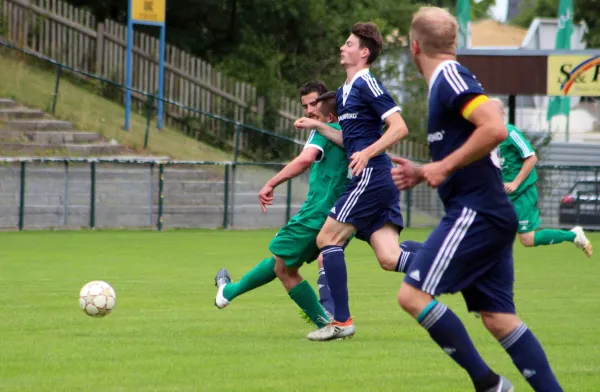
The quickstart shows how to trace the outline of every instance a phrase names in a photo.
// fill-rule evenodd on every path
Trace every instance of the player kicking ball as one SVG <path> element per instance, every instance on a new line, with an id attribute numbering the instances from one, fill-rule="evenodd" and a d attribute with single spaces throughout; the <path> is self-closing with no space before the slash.
<path id="1" fill-rule="evenodd" d="M 223 268 L 216 274 L 215 281 L 217 288 L 215 304 L 219 309 L 223 309 L 236 297 L 279 278 L 290 297 L 316 326 L 323 327 L 331 322 L 310 284 L 297 272 L 304 263 L 312 263 L 319 255 L 316 239 L 329 211 L 349 184 L 348 161 L 344 150 L 313 130 L 300 155 L 287 165 L 265 185 L 259 194 L 259 201 L 262 209 L 266 214 L 268 206 L 273 204 L 273 190 L 279 185 L 301 174 L 310 167 L 309 189 L 308 197 L 297 214 L 278 232 L 269 245 L 269 249 L 273 256 L 264 260 L 242 277 L 240 281 L 233 283 L 227 269 Z M 327 93 L 317 98 L 318 119 L 338 129 L 335 99 L 335 93 Z"/>
<path id="2" fill-rule="evenodd" d="M 515 208 L 519 222 L 518 235 L 521 243 L 526 247 L 558 244 L 566 241 L 574 243 L 576 247 L 581 248 L 589 258 L 592 254 L 592 245 L 586 236 L 582 227 L 578 226 L 569 231 L 549 229 L 535 231 L 541 224 L 538 206 L 538 192 L 536 184 L 538 177 L 535 167 L 537 160 L 536 154 L 528 140 L 524 136 L 513 124 L 507 124 L 508 138 L 501 143 L 498 148 L 502 171 L 502 179 L 504 183 L 504 187 Z M 503 119 L 505 114 L 504 104 L 500 99 L 492 98 Z"/>
<path id="3" fill-rule="evenodd" d="M 440 295 L 461 292 L 469 311 L 479 312 L 484 325 L 506 351 L 519 371 L 536 392 L 562 392 L 542 346 L 533 333 L 517 316 L 514 301 L 514 276 L 513 245 L 518 225 L 516 212 L 504 189 L 500 165 L 493 152 L 507 136 L 507 130 L 494 103 L 489 101 L 482 86 L 468 70 L 456 61 L 456 37 L 458 26 L 456 19 L 444 9 L 436 7 L 422 7 L 413 17 L 410 30 L 410 52 L 417 67 L 426 80 L 429 88 L 428 135 L 436 134 L 429 144 L 433 162 L 420 167 L 402 158 L 393 159 L 399 165 L 392 170 L 394 180 L 399 189 L 409 189 L 424 181 L 436 189 L 444 205 L 445 215 L 415 255 L 398 293 L 398 301 L 403 310 L 415 318 L 442 350 L 469 374 L 476 392 L 514 392 L 514 387 L 508 379 L 495 373 L 479 354 L 460 319 L 438 299 Z"/>

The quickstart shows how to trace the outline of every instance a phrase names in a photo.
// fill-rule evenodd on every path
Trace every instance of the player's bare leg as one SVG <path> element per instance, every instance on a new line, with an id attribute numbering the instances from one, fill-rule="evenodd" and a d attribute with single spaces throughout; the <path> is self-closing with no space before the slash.
<path id="1" fill-rule="evenodd" d="M 327 273 L 329 287 L 335 304 L 334 321 L 328 325 L 307 335 L 308 340 L 323 341 L 348 338 L 353 336 L 355 332 L 355 328 L 350 315 L 347 285 L 347 274 L 345 262 L 343 245 L 356 229 L 353 225 L 339 222 L 329 216 L 317 238 L 317 244 L 321 250 L 323 257 L 323 265 Z"/>
<path id="2" fill-rule="evenodd" d="M 406 272 L 414 257 L 415 253 L 407 250 L 398 245 L 399 235 L 399 229 L 391 223 L 388 223 L 371 235 L 370 244 L 382 269 L 394 272 Z"/>

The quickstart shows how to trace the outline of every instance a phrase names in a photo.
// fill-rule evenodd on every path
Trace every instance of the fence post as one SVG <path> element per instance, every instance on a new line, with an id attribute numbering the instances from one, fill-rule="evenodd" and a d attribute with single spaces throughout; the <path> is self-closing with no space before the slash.
<path id="1" fill-rule="evenodd" d="M 63 209 L 63 225 L 66 226 L 68 221 L 68 189 L 69 167 L 69 161 L 65 161 L 64 164 L 65 171 L 64 172 L 64 188 Z"/>
<path id="2" fill-rule="evenodd" d="M 57 100 L 59 92 L 59 86 L 62 70 L 62 66 L 60 63 L 57 67 L 57 73 L 56 77 L 55 86 L 53 97 L 52 112 L 53 115 L 55 115 L 55 112 Z"/>
<path id="3" fill-rule="evenodd" d="M 287 183 L 287 187 L 286 208 L 286 222 L 290 221 L 291 216 L 291 212 L 292 190 L 292 179 L 290 179 Z"/>
<path id="4" fill-rule="evenodd" d="M 224 203 L 223 224 L 223 228 L 226 229 L 228 228 L 228 219 L 229 197 L 229 165 L 225 165 L 224 189 Z"/>
<path id="5" fill-rule="evenodd" d="M 241 128 L 241 124 L 236 123 L 236 131 L 234 145 L 234 157 L 232 166 L 231 197 L 231 204 L 233 207 L 233 212 L 230 219 L 230 226 L 234 227 L 235 211 L 235 203 L 236 183 L 236 179 L 237 165 L 239 154 L 239 147 Z"/>
<path id="6" fill-rule="evenodd" d="M 152 113 L 153 109 L 154 97 L 152 94 L 149 98 L 147 113 L 146 126 L 144 141 L 144 149 L 147 149 L 148 143 L 150 125 Z"/>
<path id="7" fill-rule="evenodd" d="M 24 219 L 25 197 L 25 193 L 26 171 L 26 162 L 21 162 L 20 183 L 20 193 L 19 216 L 19 230 L 22 231 L 24 226 Z"/>
<path id="8" fill-rule="evenodd" d="M 90 182 L 91 182 L 90 189 L 90 228 L 94 229 L 95 225 L 95 209 L 96 187 L 96 162 L 91 162 L 91 175 Z"/>
<path id="9" fill-rule="evenodd" d="M 153 186 L 153 176 L 154 162 L 150 163 L 149 184 L 149 196 L 148 194 L 149 200 L 149 226 L 152 227 L 153 215 L 153 199 L 154 195 Z"/>
<path id="10" fill-rule="evenodd" d="M 158 231 L 162 231 L 163 225 L 163 204 L 164 172 L 164 164 L 160 163 L 159 166 L 159 179 L 158 202 L 158 218 L 157 227 Z"/>
<path id="11" fill-rule="evenodd" d="M 412 200 L 412 189 L 408 189 L 406 192 L 406 199 L 407 197 L 406 204 L 407 211 L 406 214 L 406 227 L 409 228 L 411 227 L 411 220 Z"/>
<path id="12" fill-rule="evenodd" d="M 96 46 L 96 74 L 103 77 L 102 66 L 103 68 L 104 42 L 104 23 L 99 23 L 97 27 Z"/>

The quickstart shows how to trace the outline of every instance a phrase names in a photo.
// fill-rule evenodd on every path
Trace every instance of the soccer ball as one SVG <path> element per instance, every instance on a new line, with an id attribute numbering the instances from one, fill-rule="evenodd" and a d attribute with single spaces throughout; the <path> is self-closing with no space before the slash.
<path id="1" fill-rule="evenodd" d="M 114 289 L 107 283 L 103 281 L 92 281 L 83 286 L 80 292 L 79 298 L 80 308 L 88 315 L 94 317 L 102 317 L 110 314 L 116 303 L 116 295 Z"/>

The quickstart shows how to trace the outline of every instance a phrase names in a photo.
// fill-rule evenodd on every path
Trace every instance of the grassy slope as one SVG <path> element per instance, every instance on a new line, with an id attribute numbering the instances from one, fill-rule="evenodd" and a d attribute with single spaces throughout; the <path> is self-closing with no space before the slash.
<path id="1" fill-rule="evenodd" d="M 73 122 L 76 128 L 82 131 L 97 132 L 110 139 L 115 139 L 121 144 L 130 148 L 140 155 L 168 156 L 175 159 L 228 161 L 232 159 L 232 155 L 192 139 L 171 128 L 164 128 L 161 132 L 154 128 L 150 132 L 148 152 L 143 150 L 144 135 L 146 122 L 145 117 L 132 112 L 131 119 L 130 132 L 126 132 L 122 129 L 124 121 L 124 108 L 99 96 L 95 95 L 62 77 L 55 117 Z M 0 96 L 13 99 L 29 107 L 49 111 L 51 106 L 56 76 L 56 72 L 31 66 L 22 61 L 2 54 L 0 58 L 0 67 L 4 75 L 0 80 Z"/>

